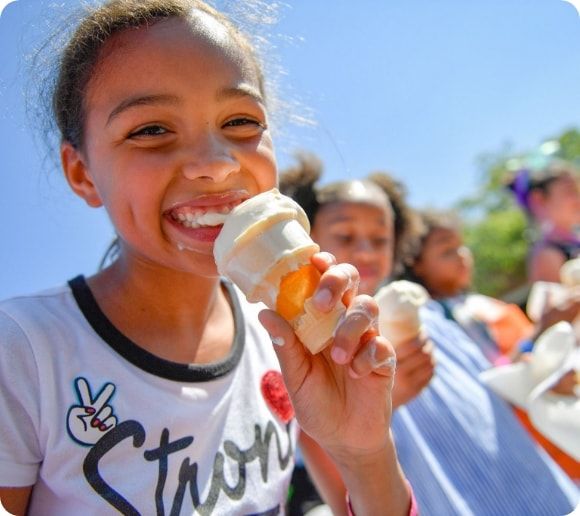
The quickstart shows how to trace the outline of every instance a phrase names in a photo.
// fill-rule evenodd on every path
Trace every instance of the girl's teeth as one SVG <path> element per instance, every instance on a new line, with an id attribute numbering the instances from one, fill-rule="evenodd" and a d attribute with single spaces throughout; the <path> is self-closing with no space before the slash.
<path id="1" fill-rule="evenodd" d="M 190 211 L 186 212 L 182 211 L 173 215 L 173 219 L 179 221 L 184 226 L 190 228 L 197 228 L 203 226 L 216 226 L 224 223 L 227 216 L 232 208 L 227 206 L 224 206 L 217 211 L 203 212 L 198 212 L 198 213 Z"/>

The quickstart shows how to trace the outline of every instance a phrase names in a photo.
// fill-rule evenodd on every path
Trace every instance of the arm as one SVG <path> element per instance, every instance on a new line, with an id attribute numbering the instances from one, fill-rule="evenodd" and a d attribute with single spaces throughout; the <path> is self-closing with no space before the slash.
<path id="1" fill-rule="evenodd" d="M 27 487 L 0 487 L 0 500 L 3 507 L 8 513 L 19 516 L 24 516 L 26 513 L 32 489 L 32 485 Z"/>
<path id="2" fill-rule="evenodd" d="M 395 450 L 391 442 L 385 454 L 377 460 L 374 456 L 366 463 L 361 460 L 359 465 L 350 462 L 343 467 L 337 466 L 326 452 L 312 439 L 301 431 L 300 440 L 300 445 L 304 460 L 311 478 L 322 498 L 331 508 L 333 515 L 339 516 L 347 514 L 346 498 L 347 490 L 343 479 L 348 480 L 350 501 L 355 515 L 364 514 L 383 514 L 387 507 L 390 514 L 397 514 L 396 509 L 398 505 L 406 509 L 401 514 L 408 515 L 409 503 L 409 494 L 406 484 L 400 485 L 399 480 L 403 475 L 396 461 Z M 391 498 L 386 504 L 382 499 L 382 494 L 386 491 L 393 493 L 399 500 Z M 384 468 L 376 467 L 382 463 Z"/>
<path id="3" fill-rule="evenodd" d="M 408 515 L 411 499 L 405 478 L 399 466 L 390 432 L 391 406 L 391 394 L 394 376 L 395 354 L 392 345 L 379 334 L 377 327 L 378 307 L 375 300 L 369 296 L 354 296 L 359 274 L 355 268 L 347 264 L 335 265 L 334 258 L 326 253 L 318 253 L 311 262 L 323 273 L 313 301 L 319 310 L 328 311 L 342 300 L 348 309 L 335 330 L 333 342 L 322 352 L 312 355 L 296 337 L 289 325 L 274 312 L 265 309 L 260 315 L 260 320 L 274 340 L 283 344 L 274 346 L 299 425 L 324 452 L 335 466 L 330 474 L 324 472 L 327 484 L 322 485 L 318 474 L 314 473 L 323 490 L 331 490 L 331 504 L 340 504 L 334 494 L 348 490 L 353 510 L 357 516 L 383 514 Z M 337 478 L 336 471 L 341 475 L 337 487 L 332 479 Z M 319 299 L 316 293 L 324 293 Z"/>
<path id="4" fill-rule="evenodd" d="M 346 489 L 340 473 L 334 463 L 330 458 L 318 444 L 304 432 L 300 432 L 299 441 L 300 447 L 304 461 L 311 479 L 322 498 L 331 508 L 333 514 L 337 516 L 346 514 Z"/>

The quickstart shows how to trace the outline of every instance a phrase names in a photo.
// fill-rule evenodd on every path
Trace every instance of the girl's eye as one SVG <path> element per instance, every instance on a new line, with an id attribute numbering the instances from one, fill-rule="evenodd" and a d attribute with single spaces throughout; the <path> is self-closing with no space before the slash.
<path id="1" fill-rule="evenodd" d="M 385 237 L 380 237 L 378 238 L 374 238 L 372 241 L 374 247 L 378 249 L 378 248 L 382 248 L 387 246 L 389 243 L 389 239 Z"/>
<path id="2" fill-rule="evenodd" d="M 241 118 L 236 118 L 229 121 L 224 124 L 224 127 L 234 127 L 245 126 L 249 125 L 258 127 L 265 128 L 264 124 L 254 119 L 246 117 L 239 117 Z"/>
<path id="3" fill-rule="evenodd" d="M 150 125 L 139 129 L 129 134 L 129 138 L 137 137 L 142 136 L 148 137 L 149 136 L 158 136 L 166 134 L 168 131 L 160 125 Z"/>
<path id="4" fill-rule="evenodd" d="M 354 237 L 350 235 L 344 234 L 335 234 L 334 237 L 335 240 L 342 245 L 349 245 L 353 243 L 354 241 Z"/>

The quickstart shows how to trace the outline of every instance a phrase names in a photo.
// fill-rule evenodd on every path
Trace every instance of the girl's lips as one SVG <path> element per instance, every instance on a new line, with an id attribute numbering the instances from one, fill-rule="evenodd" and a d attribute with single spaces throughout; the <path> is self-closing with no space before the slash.
<path id="1" fill-rule="evenodd" d="M 200 243 L 204 248 L 208 245 L 212 245 L 221 231 L 223 224 L 213 226 L 191 227 L 187 227 L 178 221 L 170 217 L 166 217 L 166 219 L 169 223 L 180 235 L 176 239 L 184 244 L 187 242 L 192 243 L 197 242 L 198 246 Z"/>
<path id="2" fill-rule="evenodd" d="M 234 190 L 232 191 L 200 195 L 192 199 L 187 199 L 186 201 L 176 202 L 164 212 L 169 213 L 173 211 L 188 208 L 201 211 L 205 209 L 209 211 L 212 208 L 241 204 L 243 201 L 247 200 L 250 196 L 249 192 L 245 190 Z"/>
<path id="3" fill-rule="evenodd" d="M 180 237 L 190 241 L 205 244 L 214 242 L 218 235 L 228 214 L 237 206 L 250 196 L 246 190 L 237 190 L 214 194 L 201 195 L 183 202 L 175 203 L 172 207 L 164 212 L 162 217 L 180 232 Z"/>

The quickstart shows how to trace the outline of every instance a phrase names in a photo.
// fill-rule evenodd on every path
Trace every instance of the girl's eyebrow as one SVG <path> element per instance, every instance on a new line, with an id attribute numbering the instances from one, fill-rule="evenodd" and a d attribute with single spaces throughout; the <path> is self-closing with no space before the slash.
<path id="1" fill-rule="evenodd" d="M 153 94 L 151 95 L 139 95 L 125 99 L 116 106 L 111 112 L 105 125 L 109 125 L 111 121 L 121 113 L 133 107 L 138 106 L 158 104 L 169 104 L 176 105 L 181 101 L 178 96 L 166 94 Z M 264 102 L 263 98 L 258 90 L 246 84 L 242 84 L 233 88 L 228 88 L 220 91 L 217 95 L 217 100 L 239 97 L 249 97 L 260 103 Z"/>
<path id="2" fill-rule="evenodd" d="M 255 88 L 247 84 L 240 84 L 235 87 L 231 88 L 227 88 L 219 91 L 216 97 L 217 101 L 231 98 L 242 97 L 249 97 L 254 100 L 260 103 L 264 103 L 264 100 L 260 92 Z"/>
<path id="3" fill-rule="evenodd" d="M 119 103 L 111 112 L 107 120 L 106 125 L 109 125 L 111 121 L 121 113 L 133 107 L 137 106 L 159 104 L 179 104 L 179 99 L 176 95 L 161 94 L 156 95 L 140 95 L 128 98 Z"/>
<path id="4" fill-rule="evenodd" d="M 346 223 L 351 222 L 356 220 L 356 217 L 348 215 L 341 214 L 337 214 L 333 215 L 328 215 L 328 224 L 341 223 Z M 384 226 L 386 225 L 384 218 L 380 216 L 375 217 L 371 217 L 370 220 L 375 220 L 379 225 Z"/>

